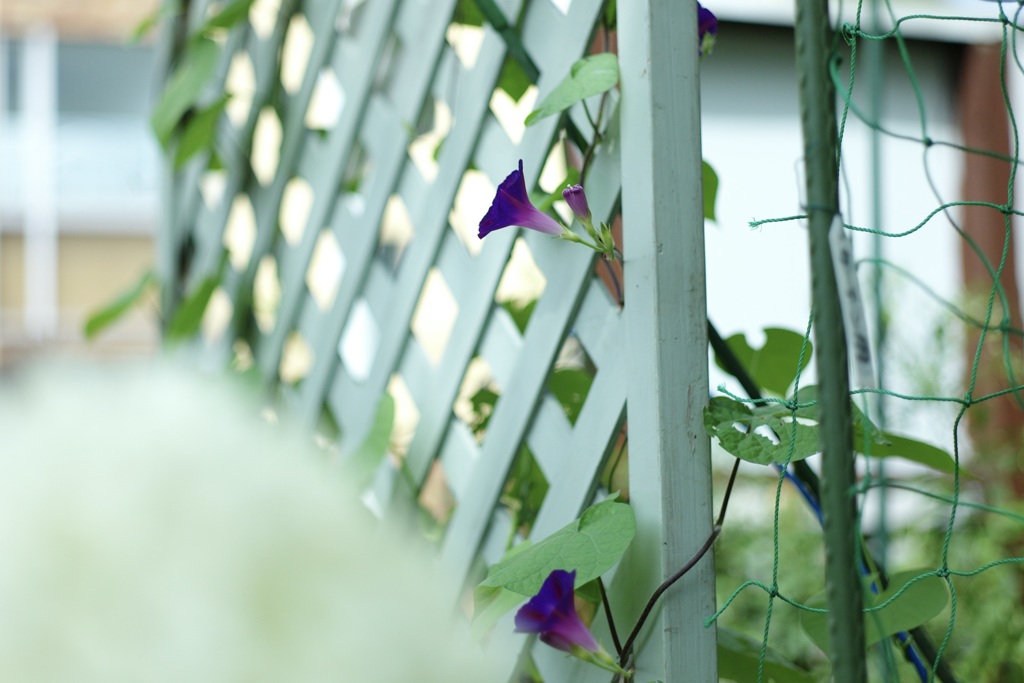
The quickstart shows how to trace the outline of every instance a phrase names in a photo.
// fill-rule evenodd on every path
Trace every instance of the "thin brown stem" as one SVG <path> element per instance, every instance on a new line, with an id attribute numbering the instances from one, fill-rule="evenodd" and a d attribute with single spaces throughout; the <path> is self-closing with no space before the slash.
<path id="1" fill-rule="evenodd" d="M 702 546 L 687 563 L 665 581 L 655 590 L 645 606 L 633 629 L 627 639 L 619 656 L 619 665 L 624 667 L 631 653 L 634 643 L 646 621 L 661 595 L 699 562 L 710 549 L 721 532 L 721 527 L 716 525 L 713 529 L 711 534 Z"/>
<path id="2" fill-rule="evenodd" d="M 622 646 L 617 631 L 604 584 L 602 579 L 598 576 L 597 582 L 610 633 L 617 655 L 621 658 L 622 652 Z"/>
<path id="3" fill-rule="evenodd" d="M 597 146 L 603 140 L 600 130 L 604 112 L 607 102 L 608 93 L 606 90 L 601 96 L 596 120 L 592 117 L 585 100 L 582 102 L 588 121 L 593 128 L 594 134 L 586 149 L 580 172 L 580 184 L 584 183 L 587 172 Z"/>

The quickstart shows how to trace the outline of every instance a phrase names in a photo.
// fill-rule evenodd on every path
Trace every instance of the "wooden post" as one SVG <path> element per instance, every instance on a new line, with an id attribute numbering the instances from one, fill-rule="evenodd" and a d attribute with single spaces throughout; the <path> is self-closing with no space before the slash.
<path id="1" fill-rule="evenodd" d="M 631 499 L 638 519 L 638 535 L 627 561 L 629 586 L 620 581 L 616 588 L 629 593 L 624 611 L 632 619 L 657 585 L 687 562 L 709 537 L 713 521 L 709 438 L 703 426 L 703 411 L 708 399 L 708 371 L 701 159 L 699 57 L 695 3 L 640 0 L 618 14 L 620 55 L 625 305 L 628 334 L 627 355 L 635 370 L 627 394 L 629 430 Z M 703 622 L 715 609 L 714 563 L 710 553 L 662 597 L 661 610 L 648 623 L 640 639 L 637 680 L 717 681 L 716 630 Z"/>

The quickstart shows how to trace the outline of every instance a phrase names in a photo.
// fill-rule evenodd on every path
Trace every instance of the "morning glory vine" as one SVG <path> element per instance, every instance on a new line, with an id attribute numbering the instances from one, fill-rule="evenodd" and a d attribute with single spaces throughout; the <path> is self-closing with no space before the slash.
<path id="1" fill-rule="evenodd" d="M 625 640 L 621 642 L 601 576 L 621 559 L 636 529 L 631 507 L 612 498 L 593 506 L 568 526 L 531 546 L 524 542 L 493 567 L 475 592 L 475 623 L 482 631 L 497 622 L 497 617 L 529 598 L 515 616 L 516 631 L 538 635 L 541 642 L 615 674 L 615 681 L 633 680 L 636 641 L 662 595 L 701 560 L 720 536 L 740 460 L 776 465 L 782 476 L 793 483 L 811 508 L 817 512 L 817 475 L 792 452 L 780 460 L 778 451 L 806 441 L 806 455 L 817 451 L 816 402 L 762 398 L 761 388 L 785 397 L 790 378 L 778 386 L 769 377 L 748 373 L 753 356 L 762 355 L 758 368 L 777 364 L 766 359 L 778 356 L 784 341 L 770 335 L 762 349 L 751 349 L 744 338 L 723 340 L 709 320 L 708 338 L 720 366 L 739 380 L 751 401 L 718 396 L 704 415 L 709 432 L 725 450 L 736 456 L 717 518 L 708 538 L 694 556 L 654 590 Z M 601 125 L 606 96 L 618 81 L 617 60 L 613 54 L 592 55 L 575 64 L 567 78 L 530 114 L 527 124 L 580 104 L 594 132 L 588 139 L 567 120 L 565 133 L 582 151 L 582 163 L 561 194 L 575 219 L 569 226 L 534 206 L 528 195 L 522 162 L 501 184 L 480 226 L 480 239 L 498 229 L 519 226 L 581 244 L 600 253 L 618 302 L 622 305 L 621 286 L 610 262 L 621 258 L 608 224 L 594 224 L 584 186 L 590 159 L 603 140 Z M 896 455 L 945 472 L 949 465 L 948 454 L 902 436 L 883 434 L 862 418 L 866 456 Z M 753 664 L 778 680 L 803 680 L 808 673 L 773 652 L 766 642 L 754 642 Z M 616 654 L 610 656 L 576 611 L 576 598 L 590 593 L 586 600 L 596 603 L 595 591 L 599 596 Z M 914 649 L 932 650 L 927 634 L 916 628 L 892 634 L 904 647 L 905 656 L 922 667 Z M 745 636 L 719 626 L 719 656 L 750 657 L 751 647 L 743 645 Z M 709 10 L 697 4 L 701 55 L 710 54 L 717 32 L 717 20 Z M 713 220 L 717 175 L 704 163 L 705 217 Z M 606 539 L 616 538 L 618 543 L 584 556 L 573 550 L 573 542 L 581 533 L 605 546 Z M 809 359 L 810 350 L 803 335 L 788 333 L 798 339 L 799 359 L 787 358 L 784 367 L 797 367 Z M 596 118 L 587 107 L 586 98 L 602 94 Z M 756 431 L 760 424 L 774 432 L 781 446 Z M 802 431 L 803 438 L 790 442 L 787 429 Z M 571 229 L 578 222 L 585 235 Z M 548 548 L 558 548 L 554 562 Z M 710 625 L 718 614 L 706 619 Z"/>
<path id="2" fill-rule="evenodd" d="M 576 572 L 558 569 L 550 573 L 535 596 L 519 610 L 515 618 L 516 632 L 538 634 L 542 642 L 612 672 L 628 678 L 631 674 L 608 654 L 576 612 L 574 585 Z"/>
<path id="3" fill-rule="evenodd" d="M 599 230 L 594 227 L 586 196 L 581 185 L 575 185 L 564 189 L 563 196 L 593 242 L 588 240 L 549 215 L 537 209 L 530 200 L 527 192 L 523 171 L 523 161 L 519 160 L 518 169 L 511 172 L 500 185 L 489 209 L 479 224 L 478 237 L 482 239 L 493 231 L 510 226 L 519 226 L 582 244 L 603 254 L 607 259 L 615 259 L 615 247 L 610 228 L 602 222 Z"/>
<path id="4" fill-rule="evenodd" d="M 655 589 L 625 641 L 621 643 L 600 575 L 620 560 L 635 532 L 635 519 L 631 508 L 614 497 L 589 508 L 580 519 L 531 547 L 517 548 L 492 567 L 474 594 L 477 616 L 485 615 L 483 629 L 507 608 L 521 602 L 521 594 L 533 595 L 515 614 L 516 632 L 537 634 L 542 642 L 613 673 L 620 682 L 633 679 L 634 643 L 661 596 L 705 556 L 720 533 L 735 476 L 733 471 L 712 533 L 697 553 L 684 565 Z M 595 148 L 602 142 L 601 123 L 606 95 L 618 82 L 617 57 L 609 53 L 584 57 L 526 120 L 527 126 L 546 116 L 560 114 L 580 102 L 594 133 L 585 144 L 579 182 L 568 185 L 561 194 L 584 234 L 536 207 L 529 198 L 522 161 L 500 184 L 489 208 L 479 224 L 478 237 L 482 239 L 496 230 L 517 226 L 581 244 L 603 255 L 605 264 L 616 259 L 618 252 L 610 226 L 602 222 L 595 225 L 583 184 Z M 580 578 L 584 582 L 596 584 L 615 647 L 615 657 L 608 653 L 579 616 L 575 608 L 577 569 L 587 565 L 593 574 Z M 699 48 L 702 56 L 711 52 L 717 30 L 717 18 L 698 3 Z M 573 549 L 578 534 L 603 541 L 586 545 L 586 558 Z M 603 95 L 596 119 L 586 105 L 586 98 Z M 621 289 L 614 271 L 608 270 L 621 306 Z M 558 547 L 554 565 L 546 547 Z M 617 544 L 603 542 L 614 537 Z"/>

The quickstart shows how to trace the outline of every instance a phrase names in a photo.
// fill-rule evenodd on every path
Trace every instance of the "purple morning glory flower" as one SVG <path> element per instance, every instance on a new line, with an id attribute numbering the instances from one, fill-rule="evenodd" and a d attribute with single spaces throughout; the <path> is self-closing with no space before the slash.
<path id="1" fill-rule="evenodd" d="M 571 653 L 575 647 L 594 653 L 600 652 L 601 648 L 593 635 L 576 613 L 574 602 L 574 589 L 575 571 L 554 570 L 544 582 L 538 593 L 516 613 L 515 624 L 517 632 L 539 634 L 541 641 L 555 648 Z"/>
<path id="2" fill-rule="evenodd" d="M 510 226 L 519 226 L 536 230 L 548 234 L 557 236 L 562 234 L 564 227 L 553 218 L 535 208 L 529 200 L 523 174 L 523 163 L 520 159 L 518 169 L 509 174 L 500 185 L 489 209 L 480 222 L 478 235 L 481 239 L 494 230 Z"/>
<path id="3" fill-rule="evenodd" d="M 699 53 L 702 55 L 706 52 L 710 53 L 712 47 L 717 33 L 718 21 L 716 17 L 713 13 L 698 2 L 697 7 Z"/>
<path id="4" fill-rule="evenodd" d="M 591 220 L 591 213 L 585 193 L 581 185 L 577 184 L 563 190 L 563 197 L 573 212 L 581 222 L 585 223 Z"/>

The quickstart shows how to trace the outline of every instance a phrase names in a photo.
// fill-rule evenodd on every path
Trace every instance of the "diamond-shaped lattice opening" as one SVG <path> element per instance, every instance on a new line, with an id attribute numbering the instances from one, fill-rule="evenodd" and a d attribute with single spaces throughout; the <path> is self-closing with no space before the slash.
<path id="1" fill-rule="evenodd" d="M 503 89 L 498 88 L 493 91 L 489 104 L 490 111 L 502 128 L 512 143 L 519 144 L 522 140 L 525 130 L 525 118 L 534 110 L 537 99 L 538 89 L 531 85 L 526 89 L 521 98 L 517 101 Z"/>
<path id="2" fill-rule="evenodd" d="M 204 340 L 211 342 L 219 340 L 226 331 L 231 319 L 234 310 L 232 301 L 223 288 L 217 287 L 209 299 L 201 324 L 201 333 Z"/>
<path id="3" fill-rule="evenodd" d="M 389 197 L 382 217 L 377 256 L 392 272 L 397 271 L 398 265 L 407 246 L 411 241 L 414 235 L 414 227 L 405 204 L 399 195 L 394 194 Z"/>
<path id="4" fill-rule="evenodd" d="M 497 190 L 484 172 L 471 169 L 464 174 L 456 194 L 452 209 L 449 214 L 449 224 L 459 239 L 471 254 L 475 255 L 479 253 L 482 247 L 482 241 L 478 238 L 479 222 L 488 210 Z"/>
<path id="5" fill-rule="evenodd" d="M 258 181 L 263 185 L 269 185 L 273 178 L 278 166 L 282 139 L 282 127 L 277 112 L 271 107 L 265 107 L 260 111 L 254 131 L 251 155 L 251 160 L 253 171 Z"/>
<path id="6" fill-rule="evenodd" d="M 405 382 L 399 374 L 393 374 L 388 384 L 387 391 L 394 400 L 395 410 L 391 439 L 391 453 L 397 458 L 403 458 L 407 452 L 420 420 L 420 412 Z"/>
<path id="7" fill-rule="evenodd" d="M 255 360 L 250 345 L 243 339 L 236 339 L 232 345 L 232 354 L 230 364 L 232 370 L 239 373 L 243 373 L 249 370 L 253 367 Z"/>
<path id="8" fill-rule="evenodd" d="M 550 150 L 537 180 L 539 188 L 545 193 L 552 194 L 558 193 L 552 207 L 566 225 L 571 225 L 575 217 L 568 205 L 561 197 L 561 190 L 565 188 L 569 182 L 575 182 L 576 176 L 576 170 L 571 180 L 568 176 L 567 154 L 574 154 L 574 163 L 578 164 L 581 158 L 576 152 L 575 147 L 569 147 L 565 145 L 555 145 Z"/>
<path id="9" fill-rule="evenodd" d="M 509 96 L 512 102 L 517 103 L 521 101 L 524 95 L 532 91 L 532 97 L 535 102 L 537 89 L 534 80 L 513 54 L 509 53 L 506 57 L 496 87 Z"/>
<path id="10" fill-rule="evenodd" d="M 451 23 L 447 28 L 445 37 L 458 59 L 466 70 L 471 70 L 475 65 L 482 46 L 485 34 L 483 27 L 457 23 Z"/>
<path id="11" fill-rule="evenodd" d="M 336 417 L 326 402 L 322 407 L 314 428 L 313 439 L 315 445 L 322 450 L 328 461 L 335 462 L 340 456 L 340 451 L 338 444 L 341 434 L 341 430 Z"/>
<path id="12" fill-rule="evenodd" d="M 311 296 L 320 310 L 326 311 L 333 305 L 341 277 L 344 272 L 346 262 L 345 257 L 331 229 L 323 229 L 319 235 L 306 272 L 305 281 Z"/>
<path id="13" fill-rule="evenodd" d="M 551 0 L 552 4 L 564 15 L 567 15 L 571 6 L 572 0 Z"/>
<path id="14" fill-rule="evenodd" d="M 507 509 L 512 519 L 513 528 L 524 538 L 528 536 L 549 488 L 549 483 L 547 479 L 528 446 L 524 443 L 520 447 L 502 489 L 500 504 Z"/>
<path id="15" fill-rule="evenodd" d="M 438 268 L 431 268 L 427 276 L 411 321 L 411 330 L 430 360 L 435 366 L 440 363 L 458 315 L 458 304 Z"/>
<path id="16" fill-rule="evenodd" d="M 281 296 L 281 287 L 279 279 L 276 259 L 271 255 L 264 255 L 261 259 L 256 271 L 253 287 L 253 296 L 252 305 L 253 313 L 260 331 L 265 334 L 269 333 L 274 327 Z"/>
<path id="17" fill-rule="evenodd" d="M 625 421 L 612 445 L 610 453 L 602 471 L 601 480 L 601 486 L 609 493 L 618 492 L 621 500 L 628 503 L 629 497 L 628 449 L 627 427 Z"/>
<path id="18" fill-rule="evenodd" d="M 537 180 L 539 188 L 548 194 L 563 190 L 566 185 L 566 180 L 569 166 L 566 159 L 568 152 L 565 146 L 559 145 L 554 145 L 549 152 Z M 572 154 L 576 154 L 575 147 L 572 147 Z M 570 210 L 569 217 L 573 216 Z"/>
<path id="19" fill-rule="evenodd" d="M 449 106 L 442 100 L 433 100 L 433 104 L 425 106 L 417 130 L 417 134 L 408 147 L 408 154 L 423 177 L 431 182 L 436 178 L 438 171 L 438 164 L 437 159 L 444 141 L 451 130 L 453 118 Z"/>
<path id="20" fill-rule="evenodd" d="M 294 330 L 287 338 L 283 346 L 278 371 L 278 375 L 284 384 L 294 385 L 306 377 L 313 365 L 314 357 L 312 349 L 301 333 Z"/>
<path id="21" fill-rule="evenodd" d="M 335 27 L 339 33 L 348 33 L 353 34 L 357 32 L 363 12 L 362 11 L 366 3 L 365 0 L 345 0 L 342 4 L 335 21 Z"/>
<path id="22" fill-rule="evenodd" d="M 455 506 L 455 499 L 449 486 L 442 465 L 435 460 L 432 464 L 420 493 L 418 500 L 421 507 L 430 515 L 437 527 L 443 528 L 447 523 Z"/>
<path id="23" fill-rule="evenodd" d="M 395 67 L 401 55 L 403 49 L 402 42 L 396 33 L 392 33 L 388 38 L 380 54 L 377 64 L 377 68 L 374 79 L 374 89 L 380 92 L 386 92 L 390 88 L 393 75 L 395 71 Z"/>
<path id="24" fill-rule="evenodd" d="M 282 85 L 289 94 L 293 95 L 299 91 L 310 57 L 314 41 L 314 34 L 304 14 L 296 13 L 291 17 L 281 52 L 280 76 Z"/>
<path id="25" fill-rule="evenodd" d="M 327 130 L 332 129 L 337 122 L 345 103 L 345 94 L 333 69 L 329 66 L 322 69 L 318 75 L 305 116 L 305 125 L 311 129 L 320 129 Z"/>
<path id="26" fill-rule="evenodd" d="M 454 415 L 471 429 L 478 444 L 483 443 L 490 418 L 500 394 L 500 389 L 494 380 L 491 367 L 482 357 L 476 356 L 470 362 L 462 380 L 453 408 Z"/>
<path id="27" fill-rule="evenodd" d="M 256 236 L 256 223 L 254 211 L 249 195 L 240 192 L 234 199 L 226 223 L 223 235 L 223 244 L 229 253 L 229 261 L 233 269 L 240 272 L 247 268 L 251 258 Z"/>
<path id="28" fill-rule="evenodd" d="M 546 287 L 546 278 L 537 265 L 525 240 L 520 236 L 515 242 L 511 254 L 500 279 L 495 295 L 495 302 L 502 305 L 513 314 L 521 333 L 525 330 L 525 323 L 532 311 L 532 306 L 542 295 Z M 521 315 L 517 315 L 518 310 L 526 313 L 525 318 Z"/>
<path id="29" fill-rule="evenodd" d="M 305 230 L 314 199 L 313 188 L 305 178 L 299 177 L 293 177 L 287 183 L 283 192 L 279 213 L 279 223 L 282 234 L 289 245 L 293 246 L 299 243 Z"/>
<path id="30" fill-rule="evenodd" d="M 360 298 L 353 305 L 340 340 L 338 350 L 343 366 L 351 378 L 358 382 L 365 381 L 370 375 L 380 339 L 379 327 L 368 304 L 365 299 Z"/>
<path id="31" fill-rule="evenodd" d="M 266 39 L 271 35 L 275 26 L 280 9 L 280 0 L 255 0 L 249 9 L 248 18 L 254 32 L 259 38 Z"/>
<path id="32" fill-rule="evenodd" d="M 574 337 L 569 336 L 563 345 L 547 384 L 549 390 L 563 408 L 570 423 L 575 424 L 588 395 L 597 370 L 582 344 Z"/>
<path id="33" fill-rule="evenodd" d="M 241 127 L 246 121 L 252 107 L 252 102 L 256 87 L 256 80 L 254 67 L 251 58 L 247 52 L 241 51 L 233 55 L 225 82 L 225 90 L 230 96 L 225 108 L 228 118 L 235 127 Z"/>
<path id="34" fill-rule="evenodd" d="M 357 140 L 353 145 L 342 176 L 341 189 L 343 193 L 358 194 L 364 182 L 372 171 L 372 165 L 361 142 Z"/>
<path id="35" fill-rule="evenodd" d="M 199 189 L 203 200 L 204 206 L 208 209 L 213 209 L 222 201 L 227 180 L 226 173 L 222 170 L 208 171 L 203 174 L 199 182 Z"/>

